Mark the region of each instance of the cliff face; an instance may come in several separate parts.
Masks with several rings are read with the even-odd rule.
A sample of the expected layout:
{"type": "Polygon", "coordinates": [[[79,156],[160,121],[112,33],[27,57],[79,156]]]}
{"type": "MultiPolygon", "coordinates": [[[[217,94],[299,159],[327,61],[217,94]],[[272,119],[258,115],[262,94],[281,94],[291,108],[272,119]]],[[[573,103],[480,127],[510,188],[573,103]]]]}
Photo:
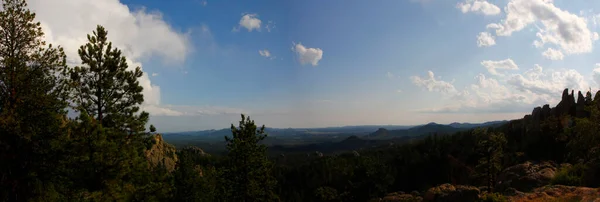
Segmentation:
{"type": "Polygon", "coordinates": [[[169,172],[173,171],[178,160],[175,147],[165,142],[160,134],[156,134],[152,137],[154,143],[151,148],[145,151],[146,158],[147,158],[151,166],[156,167],[162,163],[169,172]]]}

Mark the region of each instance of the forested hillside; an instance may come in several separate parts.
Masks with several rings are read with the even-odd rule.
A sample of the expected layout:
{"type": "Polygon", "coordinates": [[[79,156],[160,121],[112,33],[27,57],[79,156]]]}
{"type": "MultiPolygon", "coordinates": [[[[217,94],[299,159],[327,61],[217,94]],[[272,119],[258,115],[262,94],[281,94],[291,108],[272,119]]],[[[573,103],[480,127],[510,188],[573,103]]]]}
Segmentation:
{"type": "MultiPolygon", "coordinates": [[[[156,127],[147,124],[150,115],[139,108],[144,101],[138,78],[142,76],[141,68],[129,66],[125,57],[110,41],[110,31],[100,25],[87,36],[88,41],[80,46],[78,65],[69,65],[61,47],[44,43],[40,24],[23,0],[3,0],[0,15],[0,201],[274,201],[438,201],[508,201],[547,200],[568,201],[592,200],[599,197],[597,188],[600,184],[600,92],[574,95],[565,89],[560,103],[552,109],[549,105],[535,108],[531,114],[504,124],[425,136],[410,142],[328,155],[320,152],[291,154],[268,157],[266,145],[259,143],[268,137],[264,126],[258,127],[250,117],[242,115],[238,125],[231,125],[230,131],[223,139],[226,145],[225,155],[212,155],[196,147],[175,148],[163,140],[156,127]]],[[[343,140],[350,144],[362,144],[359,137],[353,136],[343,140]]],[[[412,136],[410,129],[402,129],[412,136]]]]}

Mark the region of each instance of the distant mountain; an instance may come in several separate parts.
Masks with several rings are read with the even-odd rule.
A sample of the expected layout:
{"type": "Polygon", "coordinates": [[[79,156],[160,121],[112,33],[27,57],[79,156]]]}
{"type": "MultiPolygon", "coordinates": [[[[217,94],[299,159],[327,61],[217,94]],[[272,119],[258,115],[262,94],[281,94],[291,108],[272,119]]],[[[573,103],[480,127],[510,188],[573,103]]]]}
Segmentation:
{"type": "Polygon", "coordinates": [[[506,120],[501,120],[503,121],[493,121],[482,123],[475,123],[477,124],[469,123],[461,123],[455,122],[448,125],[457,128],[469,128],[484,127],[495,126],[499,126],[503,124],[510,122],[506,120]]]}
{"type": "Polygon", "coordinates": [[[435,133],[442,134],[451,134],[457,132],[479,127],[487,127],[500,126],[509,121],[494,121],[488,122],[475,124],[471,123],[453,123],[446,125],[440,124],[433,122],[427,124],[406,129],[394,130],[388,130],[384,128],[381,128],[376,131],[363,137],[369,139],[388,139],[402,137],[411,137],[415,136],[426,135],[435,133]]]}
{"type": "MultiPolygon", "coordinates": [[[[271,136],[305,135],[324,135],[347,134],[368,134],[381,129],[392,130],[406,130],[411,129],[415,130],[417,128],[425,126],[433,127],[437,125],[443,125],[432,122],[427,124],[411,126],[393,125],[374,125],[352,126],[331,127],[317,128],[265,128],[265,131],[271,136]]],[[[163,133],[163,135],[183,135],[217,137],[221,138],[226,135],[232,134],[229,128],[223,128],[225,129],[214,130],[216,129],[196,131],[180,132],[163,133]]],[[[508,122],[506,121],[491,121],[493,122],[477,123],[454,123],[447,125],[456,128],[471,128],[485,126],[497,125],[508,122]]]]}

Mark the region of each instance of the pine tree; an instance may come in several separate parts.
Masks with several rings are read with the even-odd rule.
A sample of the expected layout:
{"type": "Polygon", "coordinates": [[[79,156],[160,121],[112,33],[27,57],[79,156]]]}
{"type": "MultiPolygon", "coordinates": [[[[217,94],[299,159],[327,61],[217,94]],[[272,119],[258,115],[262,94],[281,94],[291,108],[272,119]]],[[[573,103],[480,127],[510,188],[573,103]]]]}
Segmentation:
{"type": "Polygon", "coordinates": [[[61,134],[66,122],[66,88],[63,77],[66,66],[66,56],[60,47],[47,46],[43,39],[43,33],[39,22],[35,22],[35,14],[26,8],[28,4],[23,0],[2,0],[2,10],[0,10],[0,201],[22,201],[43,198],[47,200],[52,200],[49,191],[56,188],[52,182],[55,178],[53,170],[54,163],[59,156],[52,149],[60,142],[61,134]]]}
{"type": "Polygon", "coordinates": [[[268,159],[266,153],[267,149],[265,145],[260,144],[260,141],[267,137],[264,125],[258,130],[253,120],[242,114],[240,123],[238,128],[231,124],[232,138],[226,136],[227,148],[228,152],[227,157],[227,166],[222,174],[223,186],[221,191],[224,198],[223,201],[238,201],[242,202],[263,201],[278,201],[278,197],[274,193],[274,187],[277,183],[271,172],[272,164],[268,159]]]}
{"type": "Polygon", "coordinates": [[[502,166],[503,150],[507,143],[507,141],[503,133],[497,132],[488,132],[487,129],[477,129],[475,133],[478,139],[477,146],[481,156],[479,163],[476,167],[479,171],[481,177],[485,180],[488,190],[491,191],[495,184],[495,178],[498,173],[502,170],[502,166]]]}
{"type": "Polygon", "coordinates": [[[128,70],[128,65],[125,58],[119,49],[112,47],[112,42],[108,42],[107,36],[108,32],[101,26],[98,25],[92,36],[88,35],[88,43],[81,46],[78,52],[82,61],[82,66],[75,67],[71,72],[71,78],[74,91],[73,99],[76,104],[76,109],[93,117],[105,127],[108,127],[127,131],[133,134],[143,131],[148,118],[148,113],[144,112],[137,114],[140,109],[139,105],[143,103],[144,100],[142,92],[143,88],[140,85],[138,79],[143,73],[139,66],[132,70],[128,70]]]}
{"type": "Polygon", "coordinates": [[[148,181],[151,169],[144,155],[144,151],[150,135],[146,133],[144,127],[148,120],[149,113],[139,112],[140,106],[143,102],[142,88],[137,79],[143,74],[139,66],[130,72],[125,57],[121,55],[121,51],[112,47],[112,43],[108,42],[106,29],[98,25],[92,36],[88,35],[88,43],[80,47],[79,54],[83,65],[71,69],[69,82],[72,88],[73,108],[80,112],[81,116],[74,125],[77,130],[72,134],[74,151],[72,159],[77,159],[72,163],[80,166],[75,172],[80,173],[73,179],[78,183],[74,186],[83,188],[82,192],[89,199],[127,200],[151,200],[143,197],[151,196],[148,192],[155,189],[151,185],[157,185],[148,181]],[[98,127],[95,131],[91,127],[98,127]]]}

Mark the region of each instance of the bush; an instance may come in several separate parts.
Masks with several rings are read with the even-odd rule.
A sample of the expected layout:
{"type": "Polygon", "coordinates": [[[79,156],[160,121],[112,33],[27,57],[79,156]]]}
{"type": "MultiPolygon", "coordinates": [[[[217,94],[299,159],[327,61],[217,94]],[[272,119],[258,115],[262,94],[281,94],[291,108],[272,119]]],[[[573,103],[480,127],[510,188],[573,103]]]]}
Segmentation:
{"type": "Polygon", "coordinates": [[[586,168],[585,165],[581,164],[575,164],[574,166],[566,167],[561,168],[556,174],[554,178],[552,179],[551,184],[557,185],[578,186],[582,186],[583,184],[583,176],[585,172],[586,168]]]}
{"type": "Polygon", "coordinates": [[[507,202],[508,200],[506,197],[500,194],[496,193],[487,193],[480,197],[479,202],[507,202]]]}

